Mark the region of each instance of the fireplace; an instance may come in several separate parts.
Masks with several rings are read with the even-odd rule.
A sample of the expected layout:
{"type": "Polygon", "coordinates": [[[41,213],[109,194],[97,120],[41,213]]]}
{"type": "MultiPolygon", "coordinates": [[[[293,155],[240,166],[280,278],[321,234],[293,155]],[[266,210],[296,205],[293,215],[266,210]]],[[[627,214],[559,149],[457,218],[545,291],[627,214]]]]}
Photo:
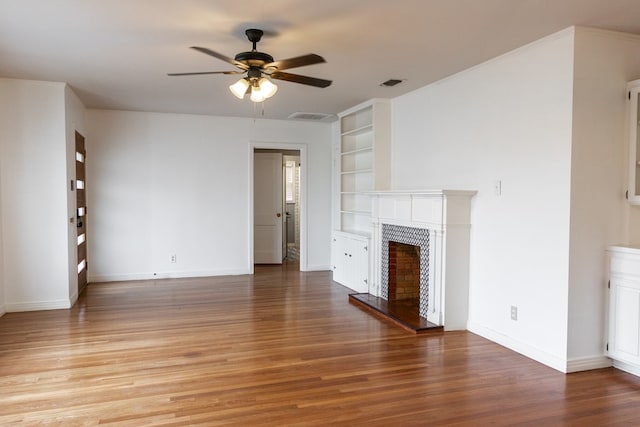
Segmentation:
{"type": "Polygon", "coordinates": [[[416,302],[416,307],[419,307],[420,287],[420,248],[419,246],[390,241],[389,244],[389,280],[388,291],[389,301],[401,301],[411,303],[416,302]]]}
{"type": "MultiPolygon", "coordinates": [[[[470,222],[471,200],[476,191],[456,190],[393,190],[372,192],[372,282],[369,287],[369,293],[388,304],[399,304],[397,286],[389,276],[397,273],[389,270],[390,241],[393,254],[397,243],[419,247],[412,250],[419,255],[419,296],[417,317],[442,326],[447,330],[466,330],[468,315],[470,222]]],[[[415,291],[409,291],[413,296],[415,291]]]]}
{"type": "Polygon", "coordinates": [[[381,265],[381,297],[390,302],[396,302],[400,300],[409,304],[412,300],[415,304],[416,313],[422,317],[427,318],[429,302],[429,229],[419,228],[388,224],[382,224],[381,265]]]}
{"type": "Polygon", "coordinates": [[[448,330],[463,330],[467,328],[468,314],[470,231],[471,200],[476,192],[464,190],[393,190],[368,193],[372,198],[371,280],[368,284],[368,293],[350,294],[349,301],[380,317],[384,318],[413,333],[425,333],[436,328],[448,330]],[[413,304],[416,308],[411,311],[405,309],[405,304],[413,304]]]}

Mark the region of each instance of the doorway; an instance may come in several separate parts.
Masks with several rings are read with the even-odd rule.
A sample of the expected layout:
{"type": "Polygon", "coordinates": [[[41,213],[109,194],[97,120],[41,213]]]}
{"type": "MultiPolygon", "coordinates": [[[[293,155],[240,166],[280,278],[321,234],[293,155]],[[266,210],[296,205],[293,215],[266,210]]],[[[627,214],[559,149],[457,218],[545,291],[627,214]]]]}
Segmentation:
{"type": "Polygon", "coordinates": [[[251,185],[250,200],[251,237],[249,242],[251,259],[250,271],[254,273],[254,264],[285,264],[301,271],[306,271],[307,266],[306,253],[306,236],[305,175],[306,144],[287,144],[253,143],[250,146],[250,181],[251,185]],[[273,165],[276,161],[280,169],[278,175],[273,165]],[[279,194],[279,199],[274,203],[269,200],[279,194]],[[270,258],[265,258],[265,250],[272,253],[270,258]],[[274,206],[265,210],[264,203],[274,206]],[[281,250],[280,255],[275,255],[279,246],[281,250]],[[265,187],[265,182],[271,182],[270,187],[265,187]],[[266,178],[273,175],[279,178],[266,178]],[[270,240],[264,240],[268,235],[270,240]]]}

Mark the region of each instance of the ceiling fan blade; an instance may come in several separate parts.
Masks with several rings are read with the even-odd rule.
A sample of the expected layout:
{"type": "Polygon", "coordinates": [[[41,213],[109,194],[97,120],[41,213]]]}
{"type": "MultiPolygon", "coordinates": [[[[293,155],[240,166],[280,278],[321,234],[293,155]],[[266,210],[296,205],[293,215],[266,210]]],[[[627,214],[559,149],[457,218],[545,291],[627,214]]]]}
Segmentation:
{"type": "Polygon", "coordinates": [[[245,72],[243,71],[212,71],[208,72],[198,72],[176,73],[169,73],[166,75],[171,76],[184,76],[197,75],[218,74],[242,74],[245,72]]]}
{"type": "Polygon", "coordinates": [[[269,63],[263,65],[263,68],[275,68],[278,70],[283,70],[326,62],[324,58],[316,54],[309,54],[300,56],[276,61],[269,63]]]}
{"type": "Polygon", "coordinates": [[[300,75],[277,71],[271,73],[270,77],[281,80],[297,83],[318,87],[324,88],[330,86],[332,82],[331,80],[327,80],[306,76],[300,75]]]}
{"type": "Polygon", "coordinates": [[[238,67],[246,71],[249,67],[245,64],[234,59],[204,47],[192,46],[191,48],[198,51],[229,63],[238,67]]]}

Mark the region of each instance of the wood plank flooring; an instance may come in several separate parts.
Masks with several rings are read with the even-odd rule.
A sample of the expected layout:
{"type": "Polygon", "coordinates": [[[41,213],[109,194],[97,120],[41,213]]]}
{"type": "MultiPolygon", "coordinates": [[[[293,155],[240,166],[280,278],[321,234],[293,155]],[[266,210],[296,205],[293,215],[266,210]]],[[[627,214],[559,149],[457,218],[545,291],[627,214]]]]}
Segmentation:
{"type": "Polygon", "coordinates": [[[302,273],[277,266],[257,267],[255,276],[243,276],[90,284],[73,309],[24,313],[10,313],[0,318],[0,425],[116,425],[120,426],[173,425],[248,426],[277,425],[324,426],[328,425],[407,426],[434,425],[640,425],[640,379],[612,368],[564,375],[468,332],[450,332],[416,337],[347,303],[350,290],[332,282],[327,272],[302,273]]]}

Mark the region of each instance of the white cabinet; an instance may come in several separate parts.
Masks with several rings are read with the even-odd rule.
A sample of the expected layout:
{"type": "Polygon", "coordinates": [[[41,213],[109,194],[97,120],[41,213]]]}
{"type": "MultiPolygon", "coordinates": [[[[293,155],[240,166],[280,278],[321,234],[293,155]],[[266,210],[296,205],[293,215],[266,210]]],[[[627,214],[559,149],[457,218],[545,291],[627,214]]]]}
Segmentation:
{"type": "Polygon", "coordinates": [[[640,248],[615,246],[609,248],[610,260],[609,324],[608,333],[608,354],[614,361],[614,366],[625,371],[640,375],[640,248]]]}
{"type": "Polygon", "coordinates": [[[356,106],[340,114],[339,181],[339,217],[340,223],[339,227],[341,231],[364,235],[371,235],[371,201],[367,192],[378,190],[388,190],[390,183],[390,105],[389,100],[375,99],[356,106]]]}
{"type": "Polygon", "coordinates": [[[335,232],[333,237],[332,258],[333,280],[344,285],[358,293],[369,293],[369,253],[370,239],[366,237],[347,233],[335,232]]]}
{"type": "Polygon", "coordinates": [[[629,177],[627,198],[630,203],[640,205],[640,131],[639,133],[640,121],[639,101],[640,95],[640,80],[636,80],[628,83],[627,87],[629,100],[628,105],[628,130],[627,132],[629,144],[629,168],[628,173],[629,177]]]}

